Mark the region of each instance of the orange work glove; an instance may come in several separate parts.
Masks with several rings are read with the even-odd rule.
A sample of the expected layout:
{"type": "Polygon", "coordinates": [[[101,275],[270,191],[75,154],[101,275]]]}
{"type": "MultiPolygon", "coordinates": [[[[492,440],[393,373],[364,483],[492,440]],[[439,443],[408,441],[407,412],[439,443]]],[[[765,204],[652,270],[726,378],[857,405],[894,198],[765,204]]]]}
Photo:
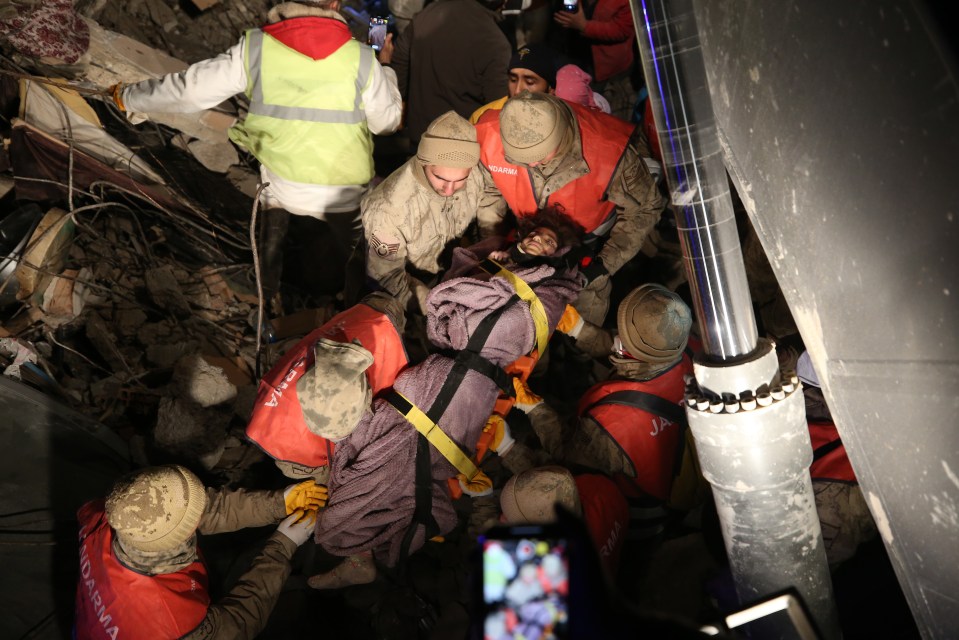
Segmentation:
{"type": "Polygon", "coordinates": [[[461,488],[464,493],[473,497],[478,497],[487,496],[492,494],[492,481],[486,474],[480,472],[471,480],[467,479],[463,473],[457,475],[457,479],[461,488]]]}
{"type": "Polygon", "coordinates": [[[493,432],[493,437],[489,448],[501,456],[506,455],[515,442],[511,435],[509,427],[505,420],[497,414],[493,414],[489,418],[483,432],[493,432]]]}
{"type": "Polygon", "coordinates": [[[287,516],[298,510],[313,510],[325,507],[328,499],[328,490],[326,486],[317,484],[312,480],[306,480],[306,481],[293,485],[288,486],[284,492],[284,498],[287,516]]]}
{"type": "Polygon", "coordinates": [[[514,405],[518,409],[528,414],[538,406],[543,403],[543,398],[537,395],[531,391],[524,381],[519,378],[513,377],[513,384],[516,395],[514,405]]]}
{"type": "Polygon", "coordinates": [[[584,321],[577,310],[570,305],[567,305],[564,312],[557,325],[556,330],[566,334],[573,338],[578,336],[583,326],[584,321]]]}
{"type": "Polygon", "coordinates": [[[121,97],[121,93],[123,88],[123,83],[118,83],[108,88],[107,92],[117,106],[122,112],[126,112],[126,109],[121,97]]]}

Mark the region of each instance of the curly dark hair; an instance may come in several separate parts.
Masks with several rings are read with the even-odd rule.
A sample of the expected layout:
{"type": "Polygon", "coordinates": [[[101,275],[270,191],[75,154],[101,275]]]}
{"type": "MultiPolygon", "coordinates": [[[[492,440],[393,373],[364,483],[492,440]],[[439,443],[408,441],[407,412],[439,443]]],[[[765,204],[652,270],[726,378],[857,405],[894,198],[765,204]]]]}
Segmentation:
{"type": "Polygon", "coordinates": [[[570,247],[575,247],[580,244],[585,233],[585,229],[577,222],[560,209],[555,207],[548,206],[532,216],[525,217],[518,217],[517,224],[517,237],[520,241],[537,228],[542,227],[552,230],[557,236],[559,248],[570,247]]]}

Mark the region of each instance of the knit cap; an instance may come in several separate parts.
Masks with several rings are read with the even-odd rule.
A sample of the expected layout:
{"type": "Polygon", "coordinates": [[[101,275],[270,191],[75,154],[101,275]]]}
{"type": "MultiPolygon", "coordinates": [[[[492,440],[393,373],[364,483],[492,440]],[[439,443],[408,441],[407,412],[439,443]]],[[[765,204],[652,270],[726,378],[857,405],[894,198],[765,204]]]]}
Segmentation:
{"type": "Polygon", "coordinates": [[[531,71],[545,80],[550,88],[555,88],[557,80],[556,66],[553,52],[546,44],[534,43],[521,47],[514,52],[510,60],[508,69],[522,68],[531,71]]]}
{"type": "Polygon", "coordinates": [[[178,465],[166,465],[145,469],[125,476],[116,483],[105,503],[105,513],[110,526],[114,529],[122,544],[143,551],[167,551],[175,549],[191,538],[195,532],[206,506],[206,494],[202,482],[190,470],[178,465]]]}
{"type": "Polygon", "coordinates": [[[508,480],[502,491],[500,498],[501,509],[506,522],[512,524],[521,524],[525,523],[544,524],[555,522],[557,518],[555,508],[557,504],[575,514],[580,514],[581,507],[575,481],[569,470],[558,466],[548,466],[528,470],[514,476],[508,480]]]}
{"type": "Polygon", "coordinates": [[[297,395],[307,427],[314,434],[335,441],[343,439],[351,433],[370,406],[372,394],[365,371],[373,362],[373,354],[358,343],[347,343],[321,338],[314,345],[315,365],[298,379],[296,386],[297,395]]]}
{"type": "Polygon", "coordinates": [[[658,284],[646,284],[635,289],[625,297],[618,308],[617,321],[619,335],[624,347],[634,359],[651,363],[668,363],[678,359],[686,346],[692,322],[691,312],[683,300],[675,293],[658,284]]]}
{"type": "Polygon", "coordinates": [[[525,165],[541,161],[560,146],[570,126],[566,110],[560,99],[541,93],[534,94],[525,91],[507,100],[499,116],[501,136],[506,158],[510,163],[525,165]]]}
{"type": "Polygon", "coordinates": [[[448,111],[434,120],[422,136],[417,149],[417,160],[422,165],[433,165],[450,168],[469,168],[475,166],[479,160],[480,150],[475,129],[471,123],[453,111],[448,111]]]}

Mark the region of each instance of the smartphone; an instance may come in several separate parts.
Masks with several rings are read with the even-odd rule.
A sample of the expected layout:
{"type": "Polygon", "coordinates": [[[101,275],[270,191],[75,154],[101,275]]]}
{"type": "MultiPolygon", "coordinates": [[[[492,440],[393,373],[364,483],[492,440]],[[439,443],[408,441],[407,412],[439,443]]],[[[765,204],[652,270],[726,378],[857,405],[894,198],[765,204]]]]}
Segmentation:
{"type": "Polygon", "coordinates": [[[579,0],[564,0],[563,9],[568,12],[576,12],[578,8],[578,4],[579,0]]]}
{"type": "Polygon", "coordinates": [[[476,569],[476,575],[481,577],[478,593],[473,597],[480,604],[478,611],[482,626],[472,637],[489,638],[523,638],[538,637],[569,638],[570,604],[569,591],[571,582],[570,567],[570,547],[567,538],[558,529],[531,525],[495,528],[477,540],[481,549],[482,567],[476,569]]]}
{"type": "Polygon", "coordinates": [[[380,51],[384,45],[387,33],[388,18],[375,16],[370,18],[369,24],[368,43],[375,51],[380,51]]]}

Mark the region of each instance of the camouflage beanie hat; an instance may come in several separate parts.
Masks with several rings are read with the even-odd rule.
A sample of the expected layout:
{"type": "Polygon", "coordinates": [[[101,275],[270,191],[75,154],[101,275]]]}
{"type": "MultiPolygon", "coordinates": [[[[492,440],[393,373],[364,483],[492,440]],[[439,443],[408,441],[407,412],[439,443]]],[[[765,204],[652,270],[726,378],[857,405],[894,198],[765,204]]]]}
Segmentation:
{"type": "Polygon", "coordinates": [[[524,165],[543,161],[550,153],[559,149],[570,128],[569,117],[561,100],[547,94],[523,92],[507,100],[502,109],[499,118],[501,136],[506,159],[511,163],[524,165]]]}
{"type": "Polygon", "coordinates": [[[475,129],[471,123],[452,111],[448,111],[434,120],[423,135],[417,149],[417,160],[422,165],[433,165],[451,168],[471,168],[479,162],[480,150],[475,129]]]}
{"type": "Polygon", "coordinates": [[[146,469],[130,474],[118,480],[105,503],[105,512],[108,521],[123,545],[144,551],[169,551],[175,549],[191,538],[195,532],[206,506],[206,493],[203,485],[197,476],[184,467],[177,465],[166,465],[146,469]]]}
{"type": "Polygon", "coordinates": [[[669,363],[678,360],[686,346],[692,323],[691,310],[678,295],[658,284],[645,284],[630,292],[622,301],[617,311],[617,326],[621,343],[633,359],[650,363],[669,363]]]}
{"type": "Polygon", "coordinates": [[[308,429],[314,434],[333,441],[341,440],[351,433],[370,406],[372,394],[365,371],[374,362],[372,353],[357,343],[347,343],[321,338],[314,346],[315,363],[312,369],[299,378],[296,385],[298,399],[308,429]]]}
{"type": "Polygon", "coordinates": [[[580,500],[574,478],[569,470],[558,466],[548,466],[528,470],[514,476],[508,480],[502,491],[500,498],[501,509],[506,522],[512,524],[548,524],[556,521],[556,504],[575,514],[579,514],[581,510],[580,500]]]}

